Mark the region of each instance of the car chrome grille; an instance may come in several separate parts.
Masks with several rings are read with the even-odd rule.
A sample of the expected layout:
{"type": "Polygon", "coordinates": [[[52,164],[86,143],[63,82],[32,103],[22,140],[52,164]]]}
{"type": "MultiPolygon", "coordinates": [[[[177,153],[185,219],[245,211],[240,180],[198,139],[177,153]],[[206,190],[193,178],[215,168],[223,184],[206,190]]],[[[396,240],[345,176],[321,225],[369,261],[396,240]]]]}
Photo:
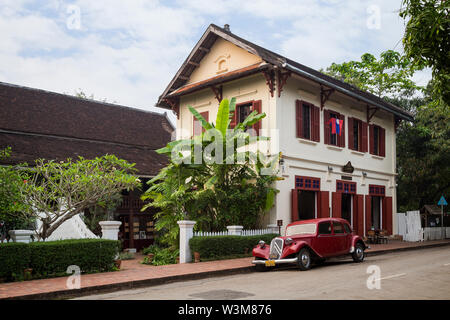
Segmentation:
{"type": "Polygon", "coordinates": [[[282,251],[284,242],[283,239],[279,238],[275,238],[271,241],[270,248],[269,259],[279,259],[281,256],[282,251]]]}

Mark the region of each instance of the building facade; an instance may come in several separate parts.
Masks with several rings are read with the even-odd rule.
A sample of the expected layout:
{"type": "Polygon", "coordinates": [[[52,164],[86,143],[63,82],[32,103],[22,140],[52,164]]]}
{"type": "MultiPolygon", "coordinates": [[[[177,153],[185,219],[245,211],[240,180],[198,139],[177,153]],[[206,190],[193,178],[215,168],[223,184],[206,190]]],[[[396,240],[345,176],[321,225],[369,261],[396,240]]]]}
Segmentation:
{"type": "Polygon", "coordinates": [[[252,111],[264,112],[266,116],[257,127],[258,134],[272,137],[266,151],[271,155],[281,150],[282,156],[279,165],[284,180],[277,182],[278,193],[275,206],[261,224],[275,224],[281,219],[284,226],[295,220],[332,216],[346,218],[358,234],[365,235],[369,229],[386,229],[391,235],[393,230],[393,216],[396,211],[396,128],[401,120],[413,121],[411,114],[375,96],[254,44],[231,33],[228,26],[221,28],[215,25],[210,25],[158,100],[158,106],[173,110],[177,116],[177,138],[185,138],[201,133],[200,126],[189,111],[188,106],[195,107],[207,120],[216,119],[219,102],[224,98],[236,97],[237,107],[232,123],[241,121],[252,111]]]}
{"type": "Polygon", "coordinates": [[[166,114],[155,113],[118,105],[30,88],[0,82],[0,149],[12,147],[12,156],[0,164],[12,164],[27,163],[31,166],[37,158],[60,161],[69,158],[75,159],[79,156],[90,159],[110,153],[135,165],[137,175],[143,183],[141,189],[128,193],[123,191],[122,202],[113,212],[116,219],[122,221],[120,234],[124,247],[140,249],[151,244],[155,235],[152,209],[141,212],[143,204],[140,196],[147,187],[146,182],[158,173],[168,162],[166,157],[156,153],[155,150],[164,146],[171,140],[174,129],[166,114]]]}

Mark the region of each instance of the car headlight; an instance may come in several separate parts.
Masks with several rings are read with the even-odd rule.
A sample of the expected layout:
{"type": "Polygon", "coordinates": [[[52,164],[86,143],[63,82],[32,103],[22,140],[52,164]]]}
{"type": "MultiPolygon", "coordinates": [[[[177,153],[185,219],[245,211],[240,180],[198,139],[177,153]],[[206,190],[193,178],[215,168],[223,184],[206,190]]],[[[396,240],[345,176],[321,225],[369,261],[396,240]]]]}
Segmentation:
{"type": "Polygon", "coordinates": [[[292,244],[293,243],[293,239],[291,238],[286,238],[285,240],[285,244],[288,245],[292,244]]]}
{"type": "Polygon", "coordinates": [[[265,246],[265,242],[262,240],[260,240],[258,244],[261,248],[264,248],[265,246]]]}

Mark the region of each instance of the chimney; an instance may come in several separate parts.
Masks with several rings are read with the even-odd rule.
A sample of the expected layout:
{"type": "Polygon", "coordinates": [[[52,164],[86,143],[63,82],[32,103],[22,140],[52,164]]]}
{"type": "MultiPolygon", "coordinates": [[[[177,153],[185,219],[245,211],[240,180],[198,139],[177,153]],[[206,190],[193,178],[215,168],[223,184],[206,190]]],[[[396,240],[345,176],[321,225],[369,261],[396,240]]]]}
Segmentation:
{"type": "Polygon", "coordinates": [[[224,27],[224,28],[227,32],[231,32],[230,29],[230,25],[229,24],[225,24],[224,27]]]}

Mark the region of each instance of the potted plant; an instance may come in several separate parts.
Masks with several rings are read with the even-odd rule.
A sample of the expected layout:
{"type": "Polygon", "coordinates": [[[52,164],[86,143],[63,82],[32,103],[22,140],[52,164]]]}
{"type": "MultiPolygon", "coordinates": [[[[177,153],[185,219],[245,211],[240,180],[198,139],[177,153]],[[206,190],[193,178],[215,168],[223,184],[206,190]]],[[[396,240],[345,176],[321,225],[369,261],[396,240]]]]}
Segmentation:
{"type": "Polygon", "coordinates": [[[154,253],[148,253],[147,256],[147,261],[150,265],[152,262],[154,257],[154,253]]]}
{"type": "Polygon", "coordinates": [[[120,258],[116,258],[118,259],[114,260],[115,265],[117,269],[120,269],[122,260],[120,258]]]}
{"type": "Polygon", "coordinates": [[[194,262],[196,263],[200,262],[200,253],[198,252],[194,252],[194,262]]]}
{"type": "Polygon", "coordinates": [[[31,280],[32,278],[32,270],[34,269],[30,268],[26,268],[25,270],[24,268],[24,279],[27,280],[31,280]]]}

